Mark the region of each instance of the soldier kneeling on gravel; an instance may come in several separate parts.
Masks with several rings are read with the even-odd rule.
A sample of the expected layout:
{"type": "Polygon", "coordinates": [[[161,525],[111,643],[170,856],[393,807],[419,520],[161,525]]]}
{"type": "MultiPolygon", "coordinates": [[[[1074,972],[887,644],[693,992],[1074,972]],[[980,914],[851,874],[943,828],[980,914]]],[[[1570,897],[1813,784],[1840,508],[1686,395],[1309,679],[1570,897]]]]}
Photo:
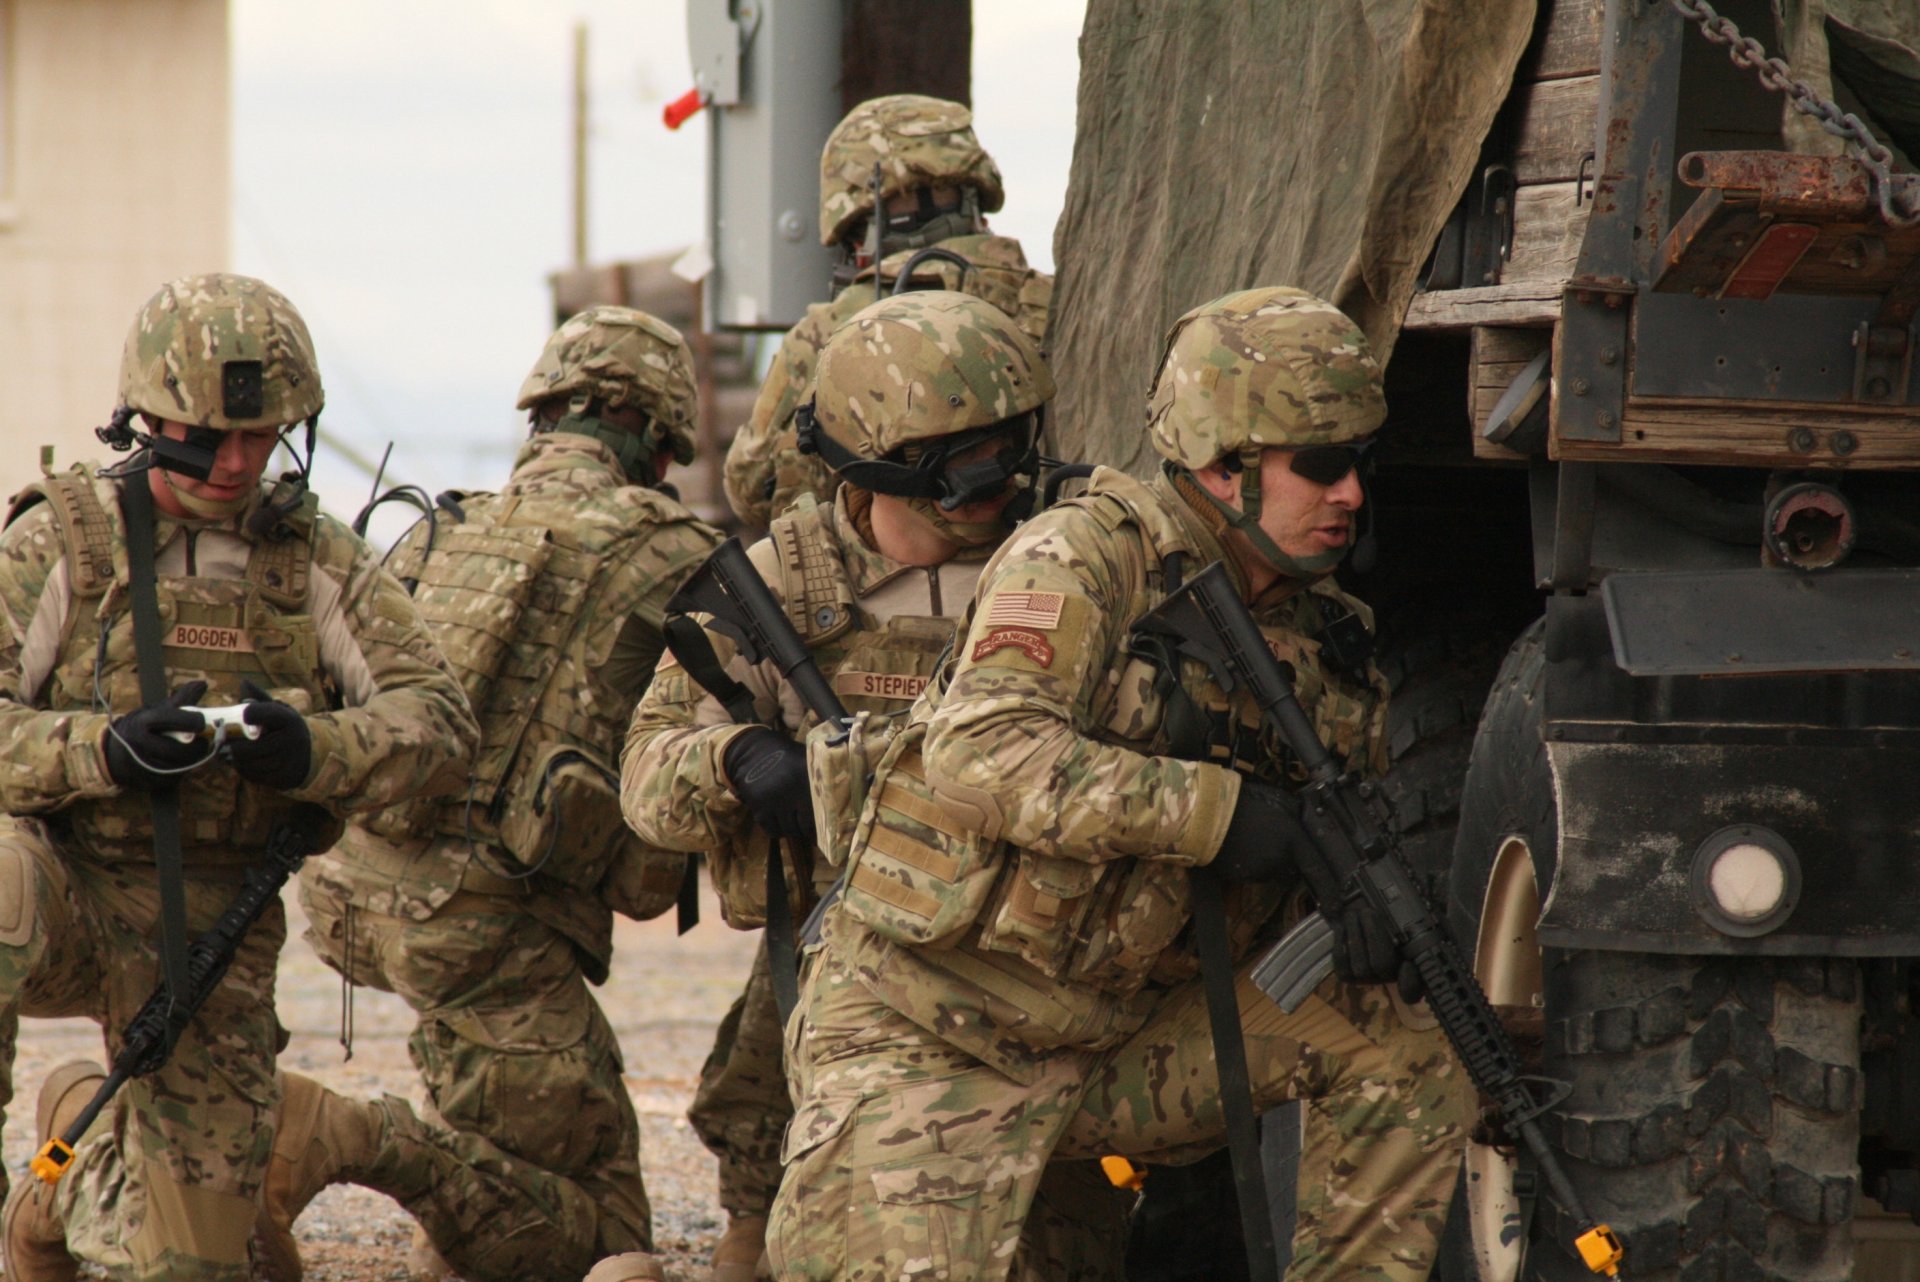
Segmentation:
{"type": "MultiPolygon", "coordinates": [[[[805,420],[811,445],[841,482],[831,507],[804,498],[778,519],[749,555],[851,715],[862,760],[847,767],[865,774],[950,645],[980,572],[1032,502],[1041,414],[1055,389],[1036,346],[1011,318],[978,297],[931,290],[889,298],[860,310],[826,342],[805,420]]],[[[800,909],[832,885],[853,817],[811,802],[805,736],[818,720],[771,661],[749,665],[726,634],[706,632],[725,674],[751,697],[751,724],[742,724],[679,663],[666,663],[633,717],[623,764],[623,805],[630,823],[648,841],[673,849],[714,851],[712,870],[731,921],[751,927],[763,920],[768,834],[777,834],[798,852],[800,909]]],[[[780,1142],[792,1109],[770,967],[781,963],[762,943],[745,991],[724,1020],[688,1117],[720,1160],[722,1201],[733,1220],[714,1257],[713,1282],[744,1282],[767,1275],[761,1253],[767,1214],[780,1180],[780,1142]]],[[[1033,1225],[1050,1227],[1048,1251],[1065,1277],[1084,1267],[1118,1268],[1126,1203],[1090,1164],[1061,1170],[1047,1184],[1033,1225]]],[[[611,1261],[593,1282],[626,1278],[611,1261]]]]}
{"type": "Polygon", "coordinates": [[[1384,763],[1382,683],[1325,658],[1316,636],[1361,608],[1326,581],[1350,544],[1363,494],[1355,466],[1385,412],[1379,371],[1360,332],[1332,306],[1291,289],[1229,294],[1176,323],[1150,396],[1148,432],[1165,468],[1151,483],[1102,468],[1087,493],[1033,519],[1011,537],[979,580],[966,634],[880,765],[852,841],[845,894],[827,914],[790,1032],[797,1108],[784,1143],[789,1163],[769,1225],[769,1254],[778,1278],[873,1282],[905,1276],[1042,1279],[1064,1276],[1024,1235],[1043,1178],[1063,1160],[1115,1153],[1144,1160],[1191,1160],[1225,1142],[1222,1099],[1192,942],[1190,877],[1222,882],[1255,1107],[1309,1099],[1291,1279],[1426,1279],[1449,1203],[1475,1092],[1441,1034],[1406,1022],[1389,986],[1401,971],[1388,927],[1362,905],[1335,921],[1335,975],[1290,1016],[1247,981],[1255,940],[1275,933],[1302,880],[1294,840],[1304,840],[1286,753],[1266,735],[1243,683],[1230,689],[1137,623],[1189,575],[1221,562],[1275,650],[1293,665],[1299,702],[1347,769],[1376,770],[1384,763]]]}
{"type": "MultiPolygon", "coordinates": [[[[250,277],[210,273],[167,283],[139,310],[124,347],[118,408],[100,435],[115,447],[142,449],[118,467],[50,475],[16,497],[0,540],[0,746],[0,948],[0,1072],[10,1075],[19,1015],[88,1015],[103,1022],[115,1044],[166,973],[174,1000],[154,1009],[182,1011],[197,981],[188,940],[215,927],[241,895],[286,874],[285,855],[330,844],[344,816],[457,786],[477,737],[471,715],[401,586],[348,528],[322,513],[305,484],[325,393],[303,318],[282,294],[250,277]],[[284,442],[299,464],[275,482],[262,480],[271,455],[284,442]],[[245,701],[236,726],[213,715],[245,701]]],[[[126,1279],[248,1279],[256,1262],[251,1236],[282,1104],[273,985],[286,923],[276,894],[261,905],[195,1017],[178,1026],[165,1066],[129,1081],[71,1148],[71,1168],[15,1182],[5,1206],[6,1276],[14,1282],[68,1282],[84,1260],[126,1279]]],[[[40,1141],[76,1125],[104,1075],[96,1065],[58,1068],[40,1093],[40,1141]]]]}
{"type": "MultiPolygon", "coordinates": [[[[388,557],[462,684],[481,726],[481,748],[461,791],[357,819],[334,851],[307,866],[300,886],[314,949],[349,980],[400,994],[419,1015],[409,1047],[438,1120],[578,1184],[600,1208],[595,1257],[652,1250],[651,1213],[640,1167],[639,1129],[613,1031],[589,987],[608,978],[614,909],[638,918],[656,915],[674,904],[687,856],[646,846],[621,819],[616,772],[621,735],[664,647],[660,627],[667,599],[718,543],[718,534],[658,487],[670,463],[693,461],[697,393],[691,352],[679,332],[643,311],[602,305],[573,316],[552,335],[519,392],[531,430],[500,493],[462,493],[414,526],[388,557]]],[[[420,1228],[408,1269],[415,1282],[437,1282],[449,1272],[420,1228]]]]}
{"type": "Polygon", "coordinates": [[[889,292],[909,261],[928,248],[943,251],[915,268],[916,282],[930,276],[995,305],[1038,346],[1046,330],[1053,279],[1029,266],[1018,241],[989,232],[985,215],[1002,208],[1002,175],[973,132],[971,112],[962,104],[915,94],[896,94],[862,102],[834,127],[821,152],[820,242],[836,251],[833,300],[813,305],[782,341],[746,423],[737,430],[726,457],[724,482],[729,501],[744,523],[762,529],[805,494],[827,505],[840,479],[826,459],[799,449],[794,415],[811,394],[823,345],[854,313],[889,292]]]}

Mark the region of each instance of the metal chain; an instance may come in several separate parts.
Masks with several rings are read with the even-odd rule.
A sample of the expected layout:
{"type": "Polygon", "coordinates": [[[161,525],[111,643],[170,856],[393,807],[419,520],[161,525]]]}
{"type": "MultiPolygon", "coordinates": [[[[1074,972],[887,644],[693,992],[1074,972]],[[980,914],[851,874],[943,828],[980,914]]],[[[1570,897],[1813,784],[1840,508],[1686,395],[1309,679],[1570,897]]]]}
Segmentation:
{"type": "Polygon", "coordinates": [[[1795,77],[1791,67],[1783,58],[1770,56],[1759,41],[1743,34],[1735,23],[1720,14],[1708,0],[1668,0],[1671,7],[1697,25],[1708,41],[1728,47],[1730,59],[1738,66],[1754,70],[1763,87],[1785,95],[1793,109],[1816,120],[1825,131],[1844,140],[1857,153],[1861,163],[1867,168],[1881,215],[1890,226],[1905,227],[1920,224],[1920,208],[1901,209],[1892,175],[1893,153],[1875,137],[1855,113],[1846,112],[1807,83],[1795,77]]]}

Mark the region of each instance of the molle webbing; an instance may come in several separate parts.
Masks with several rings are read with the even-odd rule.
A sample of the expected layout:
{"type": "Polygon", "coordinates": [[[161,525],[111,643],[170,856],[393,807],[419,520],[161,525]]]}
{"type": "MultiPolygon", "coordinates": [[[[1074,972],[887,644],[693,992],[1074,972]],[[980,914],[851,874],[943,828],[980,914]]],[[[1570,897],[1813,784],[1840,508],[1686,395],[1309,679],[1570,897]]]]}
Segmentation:
{"type": "Polygon", "coordinates": [[[779,593],[794,628],[811,648],[845,634],[856,622],[853,591],[832,535],[824,528],[822,516],[815,505],[806,503],[772,521],[768,534],[778,552],[779,593]]]}
{"type": "Polygon", "coordinates": [[[271,604],[286,611],[303,611],[309,607],[315,529],[319,500],[315,494],[304,494],[300,506],[276,523],[266,535],[252,538],[245,579],[271,604]]]}
{"type": "Polygon", "coordinates": [[[101,596],[116,579],[114,525],[95,488],[95,483],[80,464],[71,470],[36,482],[16,496],[6,522],[10,524],[35,503],[45,500],[51,504],[61,527],[62,544],[66,551],[73,594],[86,598],[101,596]]]}
{"type": "Polygon", "coordinates": [[[417,580],[413,596],[421,616],[464,687],[482,731],[467,787],[462,793],[384,812],[370,824],[390,836],[442,835],[506,846],[514,810],[540,802],[543,779],[553,771],[553,752],[564,745],[597,745],[607,740],[608,728],[585,692],[550,690],[563,663],[584,664],[587,629],[605,626],[604,610],[587,608],[605,566],[623,562],[635,542],[654,530],[649,522],[610,530],[539,496],[477,493],[462,496],[460,522],[440,525],[430,551],[422,555],[417,534],[395,556],[396,570],[417,580]]]}
{"type": "MultiPolygon", "coordinates": [[[[585,621],[584,600],[604,555],[622,546],[617,542],[597,556],[554,540],[514,632],[514,639],[484,704],[476,701],[475,711],[482,727],[482,740],[476,752],[470,797],[490,801],[507,779],[528,729],[545,706],[547,689],[577,630],[585,621]]],[[[590,723],[560,726],[573,737],[590,741],[593,737],[590,723]]],[[[548,531],[550,541],[559,532],[548,531]]]]}

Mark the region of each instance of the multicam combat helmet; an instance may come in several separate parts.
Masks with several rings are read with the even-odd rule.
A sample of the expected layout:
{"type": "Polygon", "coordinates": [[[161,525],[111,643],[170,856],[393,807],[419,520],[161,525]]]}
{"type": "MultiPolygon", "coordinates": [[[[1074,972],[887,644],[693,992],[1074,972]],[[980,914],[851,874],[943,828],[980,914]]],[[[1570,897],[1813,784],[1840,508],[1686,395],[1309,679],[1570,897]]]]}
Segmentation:
{"type": "Polygon", "coordinates": [[[290,425],[317,417],[325,400],[311,337],[299,312],[283,294],[255,278],[216,272],[182,278],[165,284],[139,309],[126,341],[118,384],[121,410],[142,412],[157,419],[222,430],[290,425]]]}
{"type": "Polygon", "coordinates": [[[567,413],[554,428],[595,436],[615,450],[630,478],[652,481],[644,466],[664,447],[682,465],[693,460],[697,398],[691,350],[678,330],[644,311],[606,304],[589,308],[568,319],[554,332],[520,389],[517,408],[533,411],[561,397],[567,401],[567,413]],[[603,422],[599,414],[628,406],[647,416],[648,426],[638,433],[603,422]]]}
{"type": "Polygon", "coordinates": [[[798,414],[802,450],[819,454],[850,486],[903,498],[950,536],[964,543],[991,542],[1006,531],[999,518],[983,526],[951,520],[953,509],[1000,495],[1010,487],[1032,488],[1042,407],[1055,393],[1053,377],[1035,345],[1008,316],[979,298],[952,291],[921,291],[885,298],[858,312],[833,333],[819,355],[813,402],[798,414]],[[1001,444],[989,457],[950,463],[989,440],[1001,444]]]}
{"type": "Polygon", "coordinates": [[[873,179],[875,164],[880,165],[881,200],[918,188],[947,184],[972,190],[976,214],[1000,210],[1005,197],[1000,171],[975,138],[970,110],[962,104],[922,95],[898,94],[868,100],[855,107],[830,133],[821,157],[821,242],[829,247],[842,242],[856,222],[870,215],[874,208],[873,179]]]}
{"type": "Polygon", "coordinates": [[[1243,508],[1238,512],[1208,497],[1235,527],[1245,532],[1262,556],[1287,573],[1311,575],[1326,573],[1341,559],[1339,550],[1306,563],[1284,555],[1256,525],[1260,510],[1260,451],[1267,446],[1299,448],[1357,441],[1374,433],[1386,416],[1381,373],[1362,330],[1331,304],[1293,288],[1257,288],[1227,295],[1185,313],[1171,328],[1147,402],[1150,441],[1173,472],[1189,474],[1227,458],[1240,468],[1243,508]]]}
{"type": "Polygon", "coordinates": [[[222,434],[246,430],[272,431],[285,441],[284,429],[305,423],[304,447],[292,447],[297,470],[286,474],[248,520],[252,529],[268,532],[304,502],[324,393],[310,335],[299,312],[285,296],[257,279],[223,272],[179,278],[162,286],[137,312],[123,350],[117,408],[97,435],[116,450],[146,448],[127,463],[102,474],[118,477],[150,468],[184,511],[201,518],[221,520],[256,503],[252,491],[216,501],[177,484],[175,476],[206,481],[216,466],[222,434]],[[149,435],[133,427],[136,417],[185,425],[184,436],[173,436],[155,426],[149,435]]]}

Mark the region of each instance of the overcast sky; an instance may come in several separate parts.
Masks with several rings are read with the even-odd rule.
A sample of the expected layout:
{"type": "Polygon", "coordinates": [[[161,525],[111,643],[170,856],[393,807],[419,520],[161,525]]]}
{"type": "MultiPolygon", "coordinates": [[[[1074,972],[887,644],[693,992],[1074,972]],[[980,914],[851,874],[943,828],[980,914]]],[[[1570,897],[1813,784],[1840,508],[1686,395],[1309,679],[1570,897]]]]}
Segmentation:
{"type": "MultiPolygon", "coordinates": [[[[524,426],[512,402],[548,331],[547,273],[570,257],[570,81],[573,22],[588,22],[591,42],[591,258],[600,262],[673,250],[702,239],[705,129],[664,130],[659,109],[691,85],[683,0],[294,0],[234,0],[234,268],[279,285],[303,311],[313,330],[329,395],[324,427],[371,456],[397,441],[390,473],[429,486],[498,485],[524,426]]],[[[1051,270],[1051,233],[1062,204],[1072,139],[1077,40],[1084,5],[1073,0],[974,0],[973,91],[978,133],[1007,176],[1008,204],[994,228],[1020,239],[1035,265],[1051,270]]],[[[331,508],[349,515],[365,497],[368,480],[334,456],[318,463],[318,489],[331,508]]]]}

